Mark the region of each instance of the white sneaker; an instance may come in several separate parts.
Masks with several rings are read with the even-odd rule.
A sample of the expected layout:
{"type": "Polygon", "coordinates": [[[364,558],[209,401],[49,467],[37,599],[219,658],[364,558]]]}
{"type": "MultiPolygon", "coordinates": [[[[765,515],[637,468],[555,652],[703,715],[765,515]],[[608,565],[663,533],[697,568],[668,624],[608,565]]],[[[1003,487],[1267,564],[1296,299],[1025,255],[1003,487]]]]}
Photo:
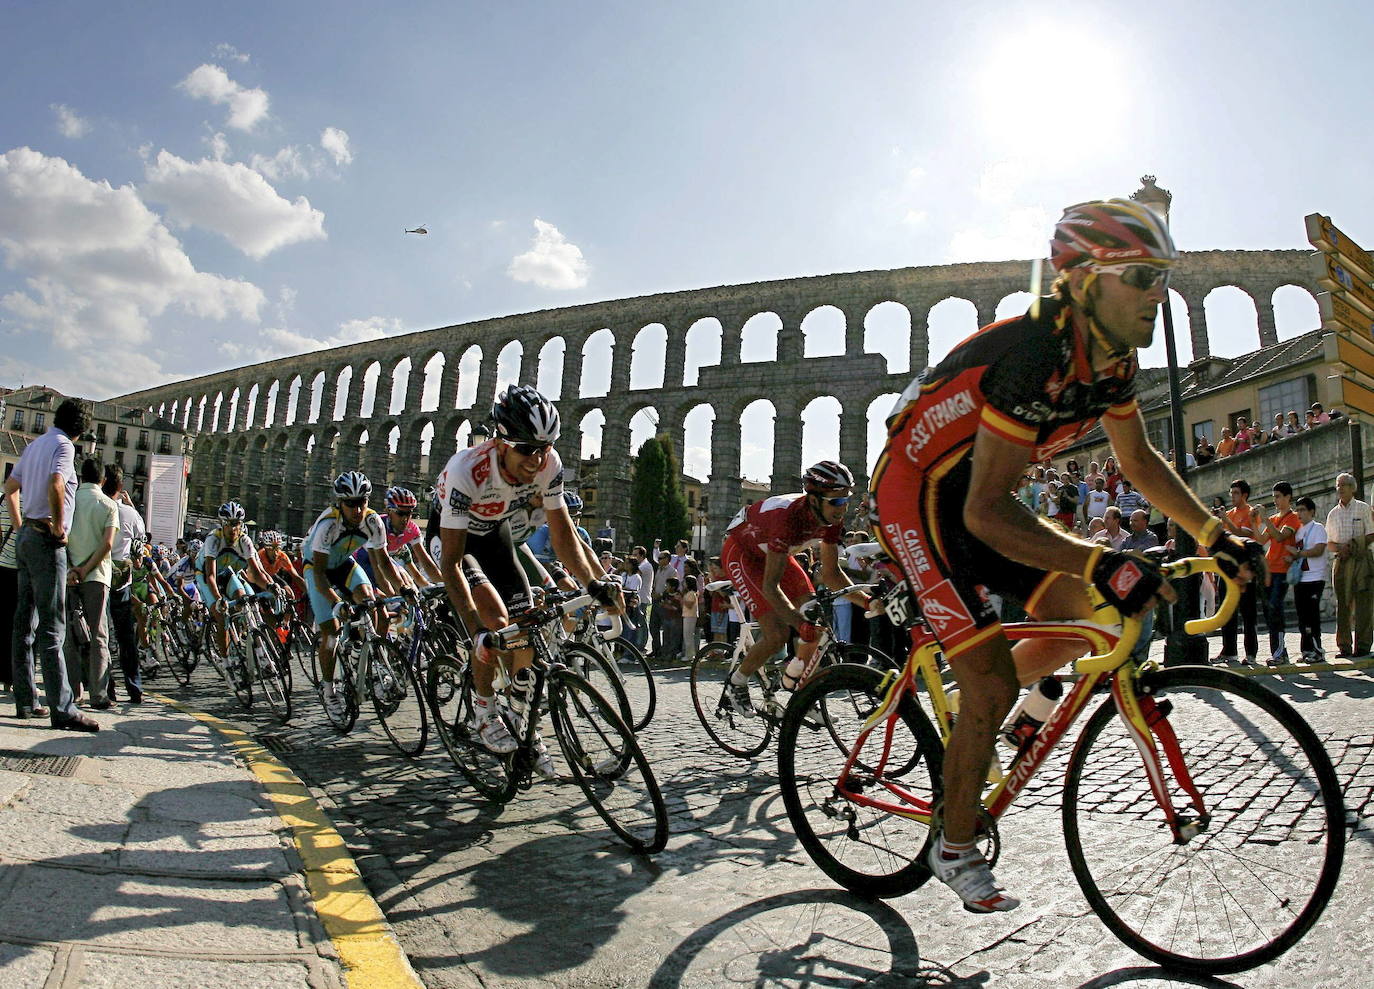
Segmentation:
{"type": "Polygon", "coordinates": [[[1019,906],[1020,901],[1003,893],[996,884],[989,865],[981,852],[976,850],[953,860],[943,857],[943,837],[937,836],[927,857],[927,864],[935,877],[948,886],[960,897],[966,910],[976,913],[1007,912],[1019,906]]]}
{"type": "Polygon", "coordinates": [[[1290,661],[1286,647],[1282,647],[1276,652],[1272,653],[1268,663],[1269,666],[1274,667],[1288,665],[1290,661]]]}
{"type": "Polygon", "coordinates": [[[490,751],[497,754],[507,754],[514,751],[517,747],[517,742],[503,721],[494,714],[482,718],[480,714],[477,718],[476,730],[481,743],[490,751]]]}
{"type": "Polygon", "coordinates": [[[346,701],[342,690],[336,681],[332,692],[322,684],[320,688],[321,700],[327,717],[332,721],[342,721],[346,716],[346,701]]]}
{"type": "Polygon", "coordinates": [[[536,732],[534,738],[533,752],[535,757],[534,766],[535,771],[545,782],[554,782],[558,780],[559,776],[556,770],[550,753],[546,744],[540,735],[536,732]]]}

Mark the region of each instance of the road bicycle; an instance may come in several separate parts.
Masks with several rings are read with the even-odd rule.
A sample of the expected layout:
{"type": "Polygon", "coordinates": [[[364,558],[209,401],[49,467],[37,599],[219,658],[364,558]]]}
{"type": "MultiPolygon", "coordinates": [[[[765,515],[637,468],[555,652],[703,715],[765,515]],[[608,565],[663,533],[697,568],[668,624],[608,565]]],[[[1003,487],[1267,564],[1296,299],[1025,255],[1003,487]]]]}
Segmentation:
{"type": "Polygon", "coordinates": [[[411,607],[404,596],[371,599],[360,604],[342,600],[334,607],[334,615],[340,626],[335,646],[335,687],[343,697],[342,710],[333,714],[326,705],[326,715],[337,732],[344,735],[354,727],[363,701],[369,698],[386,735],[396,749],[407,758],[414,758],[423,752],[428,738],[429,720],[427,705],[413,666],[399,643],[378,634],[371,614],[379,608],[411,607]]]}
{"type": "Polygon", "coordinates": [[[189,686],[191,676],[201,659],[205,642],[205,627],[208,623],[206,608],[197,600],[188,598],[179,590],[179,597],[172,598],[172,613],[167,625],[173,646],[170,667],[174,677],[182,687],[189,686]]]}
{"type": "MultiPolygon", "coordinates": [[[[979,828],[979,845],[993,864],[1000,850],[999,820],[1098,694],[1109,694],[1090,716],[1064,764],[1062,821],[1070,865],[1090,907],[1112,932],[1135,951],[1163,965],[1215,974],[1241,971],[1272,960],[1296,943],[1320,916],[1340,876],[1346,836],[1341,788],[1321,741],[1290,704],[1249,678],[1209,667],[1162,667],[1130,656],[1141,626],[1100,603],[1093,621],[1030,622],[1003,626],[1010,639],[1075,639],[1094,653],[1073,664],[1078,677],[1036,734],[1022,744],[1006,768],[990,767],[979,828]]],[[[779,776],[791,825],[814,862],[836,882],[861,895],[892,898],[913,891],[929,879],[926,855],[939,826],[943,751],[955,714],[937,668],[938,645],[902,581],[883,599],[891,618],[911,631],[912,646],[903,670],[886,672],[847,665],[824,671],[795,695],[786,711],[779,744],[779,776]],[[808,731],[804,725],[823,715],[835,734],[808,731]],[[935,715],[938,732],[917,697],[921,687],[935,715]]],[[[1164,566],[1170,578],[1212,571],[1231,586],[1224,608],[1213,618],[1187,622],[1188,633],[1206,633],[1224,624],[1241,596],[1213,560],[1189,558],[1164,566]]]]}
{"type": "MultiPolygon", "coordinates": [[[[479,740],[474,712],[472,672],[464,655],[439,656],[430,666],[427,688],[439,736],[455,765],[481,795],[500,804],[532,786],[539,715],[547,711],[564,760],[575,782],[601,818],[619,838],[636,851],[651,853],[663,849],[668,837],[667,809],[651,768],[627,721],[625,704],[614,702],[563,661],[567,650],[587,649],[575,643],[558,641],[563,618],[593,604],[593,599],[582,591],[550,592],[541,602],[511,616],[511,624],[495,633],[503,649],[531,647],[533,680],[524,692],[513,688],[510,676],[499,677],[507,685],[496,693],[498,713],[518,742],[516,750],[506,754],[491,753],[479,740]]],[[[619,620],[614,618],[609,634],[619,634],[619,620]]]]}
{"type": "MultiPolygon", "coordinates": [[[[571,637],[572,641],[589,648],[604,658],[606,662],[597,666],[585,662],[573,668],[594,682],[598,668],[607,670],[627,699],[630,707],[629,725],[636,733],[642,731],[651,721],[656,709],[657,690],[653,672],[641,650],[621,634],[607,639],[596,623],[595,610],[590,608],[583,612],[571,637]],[[633,688],[630,679],[635,681],[633,688]]],[[[570,657],[565,653],[565,662],[570,657]]]]}
{"type": "MultiPolygon", "coordinates": [[[[769,658],[757,674],[748,680],[754,716],[740,715],[728,701],[727,682],[755,642],[758,623],[742,622],[736,643],[712,642],[702,647],[694,658],[690,673],[691,694],[696,714],[711,739],[727,753],[750,759],[765,750],[782,719],[789,692],[782,682],[786,658],[781,654],[769,658]]],[[[830,621],[835,600],[855,591],[866,593],[878,585],[861,583],[834,593],[823,585],[816,588],[816,597],[803,608],[818,630],[817,648],[809,668],[800,679],[803,684],[814,671],[843,663],[854,663],[882,670],[897,669],[897,660],[870,646],[838,641],[830,621]]],[[[730,581],[722,580],[707,584],[705,589],[726,595],[738,615],[744,612],[730,581]]]]}
{"type": "Polygon", "coordinates": [[[224,622],[228,631],[229,649],[224,655],[219,652],[213,621],[204,622],[203,652],[229,685],[235,696],[245,708],[253,707],[255,683],[259,694],[268,704],[277,720],[284,724],[290,720],[292,713],[292,678],[290,665],[271,631],[259,616],[259,606],[275,610],[279,601],[276,590],[268,590],[231,599],[220,598],[224,622]]]}

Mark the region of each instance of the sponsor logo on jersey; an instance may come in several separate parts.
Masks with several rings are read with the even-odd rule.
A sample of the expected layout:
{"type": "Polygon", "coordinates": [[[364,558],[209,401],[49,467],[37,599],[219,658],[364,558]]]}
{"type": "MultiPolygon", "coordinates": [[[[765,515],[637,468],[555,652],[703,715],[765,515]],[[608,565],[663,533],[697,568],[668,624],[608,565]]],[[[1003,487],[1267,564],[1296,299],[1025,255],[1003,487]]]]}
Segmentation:
{"type": "Polygon", "coordinates": [[[894,544],[907,575],[913,577],[918,586],[923,586],[919,576],[932,570],[917,530],[911,528],[903,529],[895,523],[886,523],[883,527],[884,531],[889,537],[889,542],[894,544]]]}
{"type": "Polygon", "coordinates": [[[974,622],[967,609],[949,580],[944,580],[932,587],[923,590],[919,596],[920,607],[924,616],[938,636],[945,640],[973,628],[974,622]]]}
{"type": "Polygon", "coordinates": [[[475,503],[470,505],[469,510],[469,514],[485,517],[495,517],[500,516],[506,507],[506,503],[503,499],[498,501],[475,503]]]}
{"type": "Polygon", "coordinates": [[[1129,561],[1116,571],[1109,582],[1109,586],[1119,599],[1124,600],[1129,596],[1141,579],[1143,575],[1138,565],[1129,561]]]}
{"type": "Polygon", "coordinates": [[[908,429],[907,456],[914,460],[920,451],[940,430],[962,417],[977,412],[978,406],[970,389],[964,389],[956,394],[936,402],[913,419],[908,429]]]}
{"type": "Polygon", "coordinates": [[[479,486],[483,484],[490,475],[491,468],[489,456],[482,456],[473,463],[471,473],[474,482],[479,486]]]}
{"type": "Polygon", "coordinates": [[[1130,249],[1119,249],[1105,250],[1100,252],[1103,259],[1121,259],[1145,256],[1146,252],[1143,248],[1132,248],[1130,249]]]}

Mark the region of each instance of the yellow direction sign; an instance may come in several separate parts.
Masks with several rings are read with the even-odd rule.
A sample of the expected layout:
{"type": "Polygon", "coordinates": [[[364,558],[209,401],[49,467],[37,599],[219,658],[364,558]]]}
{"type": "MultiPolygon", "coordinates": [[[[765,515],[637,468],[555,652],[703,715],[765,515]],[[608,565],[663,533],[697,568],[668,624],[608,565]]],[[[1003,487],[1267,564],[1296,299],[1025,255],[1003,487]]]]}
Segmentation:
{"type": "Polygon", "coordinates": [[[1347,366],[1361,372],[1374,380],[1374,344],[1366,338],[1353,337],[1346,333],[1338,332],[1336,338],[1339,359],[1347,366]]]}
{"type": "Polygon", "coordinates": [[[1345,300],[1374,316],[1374,291],[1363,278],[1350,270],[1335,256],[1330,254],[1316,254],[1309,258],[1309,269],[1314,279],[1325,288],[1334,293],[1342,293],[1345,300]]]}
{"type": "Polygon", "coordinates": [[[1374,281],[1374,261],[1370,260],[1369,254],[1332,224],[1330,218],[1316,213],[1304,217],[1309,243],[1325,252],[1333,252],[1342,255],[1349,267],[1360,270],[1355,275],[1367,281],[1374,281]]]}
{"type": "Polygon", "coordinates": [[[1358,411],[1374,416],[1374,391],[1346,377],[1341,377],[1341,404],[1345,409],[1358,411]]]}
{"type": "Polygon", "coordinates": [[[1366,338],[1374,339],[1374,318],[1348,302],[1339,295],[1327,292],[1318,294],[1317,298],[1323,328],[1356,333],[1366,338]]]}

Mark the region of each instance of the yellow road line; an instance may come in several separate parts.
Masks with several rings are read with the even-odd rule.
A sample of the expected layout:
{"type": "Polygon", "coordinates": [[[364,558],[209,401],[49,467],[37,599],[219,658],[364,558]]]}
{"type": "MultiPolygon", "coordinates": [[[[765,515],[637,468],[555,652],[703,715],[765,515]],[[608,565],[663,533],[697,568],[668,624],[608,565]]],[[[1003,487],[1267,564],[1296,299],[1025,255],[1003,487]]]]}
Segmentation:
{"type": "Polygon", "coordinates": [[[305,879],[322,924],[339,954],[348,984],[363,989],[424,989],[377,903],[366,888],[359,871],[341,836],[298,776],[242,730],[217,717],[195,709],[164,695],[150,694],[158,700],[215,728],[245,761],[266,790],[282,820],[287,824],[303,864],[305,879]]]}

